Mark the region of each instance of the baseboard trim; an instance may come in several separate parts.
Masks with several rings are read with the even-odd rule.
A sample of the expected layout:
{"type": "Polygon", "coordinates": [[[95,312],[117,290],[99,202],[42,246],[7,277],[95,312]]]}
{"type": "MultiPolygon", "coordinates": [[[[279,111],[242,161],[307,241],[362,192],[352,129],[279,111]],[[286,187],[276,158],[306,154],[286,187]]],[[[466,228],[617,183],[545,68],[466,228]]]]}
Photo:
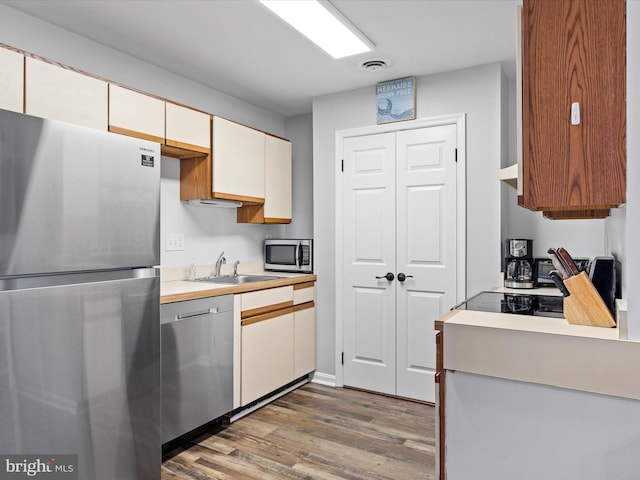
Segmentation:
{"type": "Polygon", "coordinates": [[[259,400],[254,404],[238,411],[230,416],[229,423],[232,423],[268,404],[296,389],[309,382],[308,377],[303,377],[298,381],[285,388],[278,390],[259,400]]]}
{"type": "Polygon", "coordinates": [[[319,372],[314,372],[310,382],[332,387],[336,388],[336,377],[337,376],[319,372]]]}

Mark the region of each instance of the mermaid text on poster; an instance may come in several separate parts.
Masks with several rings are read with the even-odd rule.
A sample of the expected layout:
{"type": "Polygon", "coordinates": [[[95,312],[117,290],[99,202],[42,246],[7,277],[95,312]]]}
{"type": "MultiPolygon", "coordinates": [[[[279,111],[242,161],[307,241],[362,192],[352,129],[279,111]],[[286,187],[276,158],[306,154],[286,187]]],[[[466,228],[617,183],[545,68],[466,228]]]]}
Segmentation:
{"type": "Polygon", "coordinates": [[[377,113],[377,124],[408,120],[416,119],[415,104],[415,77],[408,77],[399,79],[378,83],[376,87],[377,113]]]}

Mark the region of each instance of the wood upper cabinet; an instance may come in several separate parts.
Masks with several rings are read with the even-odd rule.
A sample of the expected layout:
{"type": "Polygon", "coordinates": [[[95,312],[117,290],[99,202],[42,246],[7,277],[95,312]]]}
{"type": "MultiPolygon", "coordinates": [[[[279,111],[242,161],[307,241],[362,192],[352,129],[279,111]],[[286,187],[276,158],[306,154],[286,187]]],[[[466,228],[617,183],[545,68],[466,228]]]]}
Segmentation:
{"type": "Polygon", "coordinates": [[[163,144],[165,140],[165,101],[109,83],[109,131],[139,138],[145,139],[163,144]]]}
{"type": "Polygon", "coordinates": [[[265,195],[265,133],[222,118],[214,116],[212,122],[212,193],[214,198],[233,199],[251,203],[264,203],[265,195]]]}
{"type": "Polygon", "coordinates": [[[105,81],[65,68],[26,56],[25,75],[25,114],[72,123],[102,130],[107,130],[108,108],[108,85],[105,81]]]}
{"type": "Polygon", "coordinates": [[[23,113],[24,107],[24,55],[5,48],[0,48],[0,108],[16,112],[23,113]]]}
{"type": "Polygon", "coordinates": [[[172,102],[166,102],[165,146],[171,147],[209,154],[211,150],[211,118],[209,114],[171,103],[172,102]]]}
{"type": "Polygon", "coordinates": [[[524,0],[522,11],[523,172],[522,194],[518,198],[519,204],[531,210],[543,210],[549,218],[592,218],[607,216],[610,209],[626,202],[626,45],[625,0],[524,0]]]}

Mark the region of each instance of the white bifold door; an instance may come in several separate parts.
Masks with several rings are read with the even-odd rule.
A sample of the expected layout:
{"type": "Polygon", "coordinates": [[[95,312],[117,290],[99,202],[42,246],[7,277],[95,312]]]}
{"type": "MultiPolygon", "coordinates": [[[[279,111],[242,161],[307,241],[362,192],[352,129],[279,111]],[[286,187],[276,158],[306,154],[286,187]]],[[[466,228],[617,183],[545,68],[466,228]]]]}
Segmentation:
{"type": "Polygon", "coordinates": [[[343,142],[344,170],[343,190],[344,274],[344,385],[435,403],[435,344],[434,321],[456,304],[456,124],[346,138],[343,142]]]}

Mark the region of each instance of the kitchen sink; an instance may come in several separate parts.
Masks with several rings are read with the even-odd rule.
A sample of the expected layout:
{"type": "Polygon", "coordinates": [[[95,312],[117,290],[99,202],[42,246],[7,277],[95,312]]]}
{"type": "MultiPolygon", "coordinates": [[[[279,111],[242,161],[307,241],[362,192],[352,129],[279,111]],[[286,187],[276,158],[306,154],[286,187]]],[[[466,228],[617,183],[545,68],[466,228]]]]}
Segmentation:
{"type": "Polygon", "coordinates": [[[276,276],[264,275],[238,275],[236,276],[223,276],[215,277],[213,276],[196,279],[196,281],[213,283],[234,285],[279,279],[283,277],[276,276]]]}

